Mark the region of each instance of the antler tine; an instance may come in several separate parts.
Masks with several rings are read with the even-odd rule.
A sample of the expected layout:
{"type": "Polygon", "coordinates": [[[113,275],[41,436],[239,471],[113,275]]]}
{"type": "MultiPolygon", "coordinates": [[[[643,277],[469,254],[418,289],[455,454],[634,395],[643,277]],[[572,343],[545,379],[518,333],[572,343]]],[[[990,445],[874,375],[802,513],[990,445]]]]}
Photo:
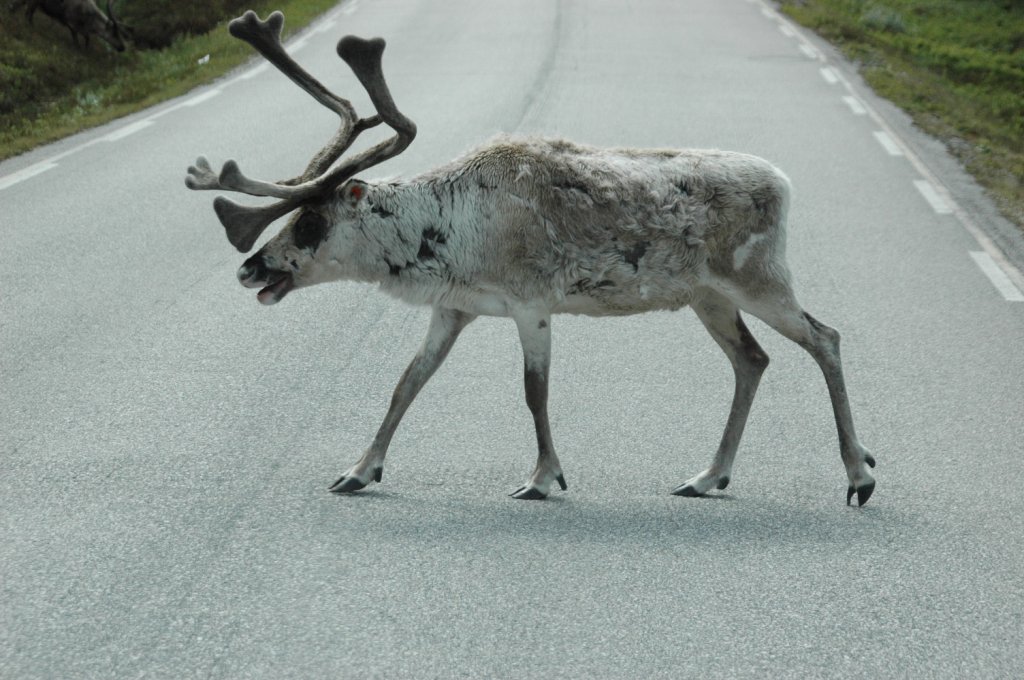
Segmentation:
{"type": "Polygon", "coordinates": [[[328,191],[358,173],[397,155],[406,149],[416,136],[417,126],[397,109],[383,74],[382,56],[386,43],[381,37],[367,40],[353,36],[346,36],[339,41],[336,52],[350,67],[366,90],[378,114],[372,120],[379,119],[390,126],[396,132],[394,136],[361,153],[309,183],[320,186],[322,191],[328,191]]]}
{"type": "MultiPolygon", "coordinates": [[[[379,115],[364,119],[359,118],[349,100],[339,97],[331,92],[290,57],[284,49],[280,37],[285,17],[278,11],[273,12],[266,21],[261,21],[254,11],[250,10],[229,23],[229,32],[235,37],[246,41],[285,75],[324,106],[338,114],[342,121],[341,128],[322,150],[317,153],[300,177],[276,183],[285,186],[295,186],[320,176],[350,147],[360,133],[381,123],[379,115]]],[[[224,187],[248,193],[241,185],[231,185],[224,187]]],[[[238,171],[235,177],[244,178],[238,171]]]]}
{"type": "Polygon", "coordinates": [[[285,200],[259,207],[240,205],[222,196],[217,196],[214,200],[214,209],[226,232],[229,242],[240,252],[244,253],[250,251],[261,234],[272,222],[286,215],[299,206],[300,202],[285,200]]]}
{"type": "Polygon", "coordinates": [[[321,186],[307,184],[323,174],[351,145],[360,133],[384,121],[379,115],[364,119],[358,117],[351,103],[329,91],[323,84],[313,77],[288,55],[281,42],[281,32],[284,22],[284,15],[276,10],[264,22],[250,9],[228,24],[231,35],[248,43],[285,75],[322,105],[337,114],[341,120],[340,128],[327,144],[315,155],[302,174],[295,178],[274,183],[257,180],[247,177],[233,160],[226,161],[219,175],[215,175],[208,164],[191,167],[186,182],[187,187],[198,190],[219,189],[239,192],[257,196],[268,196],[293,200],[312,198],[321,192],[321,186]]]}
{"type": "Polygon", "coordinates": [[[266,21],[261,21],[254,11],[248,10],[241,16],[231,21],[228,27],[231,35],[248,43],[285,75],[325,107],[333,111],[353,126],[357,117],[350,102],[334,94],[307,72],[287,54],[281,42],[281,32],[284,22],[284,15],[279,11],[273,12],[266,21]]]}
{"type": "Polygon", "coordinates": [[[338,54],[350,67],[366,90],[380,117],[399,134],[408,137],[410,142],[416,133],[416,125],[397,109],[383,74],[382,57],[386,44],[382,38],[366,40],[351,35],[340,39],[336,49],[338,54]]]}
{"type": "Polygon", "coordinates": [[[186,185],[195,190],[223,189],[258,196],[276,197],[283,201],[260,207],[244,207],[221,196],[214,200],[214,207],[231,243],[242,252],[250,250],[259,236],[270,224],[310,199],[321,197],[354,175],[402,152],[416,136],[416,125],[396,108],[383,75],[382,58],[385,43],[383,39],[365,40],[348,35],[337,44],[337,53],[350,67],[369,95],[378,114],[367,118],[358,118],[350,102],[332,93],[294,61],[283,48],[280,37],[284,19],[282,12],[273,12],[264,22],[250,10],[229,23],[229,31],[235,37],[247,42],[284,74],[325,107],[337,113],[341,120],[341,126],[330,142],[317,153],[299,177],[274,183],[252,179],[244,175],[234,160],[225,161],[220,172],[216,174],[205,157],[200,157],[188,170],[186,185]],[[385,122],[397,133],[393,137],[357,155],[332,170],[329,169],[361,132],[385,122]]]}
{"type": "Polygon", "coordinates": [[[194,165],[188,167],[185,182],[187,187],[194,190],[204,190],[217,189],[221,188],[217,174],[213,172],[208,160],[205,156],[199,156],[194,165]]]}
{"type": "MultiPolygon", "coordinates": [[[[373,117],[362,119],[353,118],[351,126],[343,125],[333,139],[312,161],[304,174],[297,179],[274,183],[247,178],[233,160],[226,161],[218,177],[214,178],[209,167],[190,168],[186,184],[193,189],[224,189],[260,196],[268,196],[295,201],[299,201],[321,195],[358,173],[401,153],[413,140],[416,134],[416,125],[397,109],[383,75],[382,56],[386,43],[382,38],[367,40],[352,36],[347,36],[338,42],[337,53],[350,67],[367,92],[378,113],[373,117]],[[396,135],[352,158],[329,172],[309,177],[313,170],[323,173],[354,140],[359,133],[383,122],[396,130],[396,135]]],[[[283,16],[276,12],[264,23],[250,11],[231,23],[232,34],[249,42],[274,63],[282,53],[289,63],[295,64],[281,49],[278,37],[283,16]]],[[[296,64],[293,70],[305,75],[322,90],[323,95],[343,102],[350,110],[352,105],[328,92],[296,64]]],[[[301,77],[289,72],[289,77],[298,82],[301,77]]]]}

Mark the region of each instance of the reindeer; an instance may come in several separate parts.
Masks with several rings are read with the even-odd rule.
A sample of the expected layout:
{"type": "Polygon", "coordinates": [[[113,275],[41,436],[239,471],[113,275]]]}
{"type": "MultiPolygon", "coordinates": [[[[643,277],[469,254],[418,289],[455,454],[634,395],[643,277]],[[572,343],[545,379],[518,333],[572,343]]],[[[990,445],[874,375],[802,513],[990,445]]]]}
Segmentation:
{"type": "Polygon", "coordinates": [[[795,298],[783,252],[791,183],[781,171],[759,157],[723,151],[689,150],[596,149],[561,140],[501,137],[446,165],[405,181],[363,181],[354,176],[402,152],[413,141],[417,126],[397,109],[382,72],[383,39],[342,38],[336,48],[367,92],[377,114],[358,118],[350,102],[331,93],[290,58],[279,41],[284,16],[276,11],[263,22],[251,11],[229,23],[230,34],[247,42],[311,96],[340,117],[340,129],[297,178],[274,183],[248,178],[231,159],[216,173],[204,156],[187,169],[186,186],[195,190],[218,189],[280,199],[262,207],[244,207],[218,195],[213,205],[232,245],[247,254],[270,223],[297,210],[283,229],[243,263],[236,275],[243,286],[256,289],[259,303],[274,305],[296,289],[335,280],[365,281],[406,302],[433,307],[425,340],[398,383],[381,426],[364,455],[328,489],[349,494],[381,480],[385,456],[395,430],[414,398],[445,358],[462,330],[479,315],[511,317],[516,323],[524,355],[525,397],[535,425],[539,456],[533,474],[511,496],[517,499],[544,499],[556,484],[568,488],[553,443],[547,408],[552,315],[561,313],[609,316],[691,307],[733,364],[735,391],[725,431],[710,466],[671,491],[678,496],[699,496],[728,486],[736,452],[761,375],[770,361],[744,323],[740,310],[756,317],[809,352],[823,372],[834,411],[841,456],[848,478],[847,503],[865,504],[874,490],[874,459],[857,440],[841,366],[838,332],[805,312],[795,298]],[[395,135],[335,165],[337,161],[363,131],[387,123],[395,135]]]}
{"type": "Polygon", "coordinates": [[[30,24],[37,9],[69,29],[76,46],[78,41],[79,34],[83,35],[85,46],[89,45],[90,36],[94,34],[119,52],[125,51],[125,27],[119,23],[113,13],[112,0],[107,1],[105,15],[97,6],[93,0],[19,0],[12,4],[11,9],[27,4],[26,15],[30,24]]]}

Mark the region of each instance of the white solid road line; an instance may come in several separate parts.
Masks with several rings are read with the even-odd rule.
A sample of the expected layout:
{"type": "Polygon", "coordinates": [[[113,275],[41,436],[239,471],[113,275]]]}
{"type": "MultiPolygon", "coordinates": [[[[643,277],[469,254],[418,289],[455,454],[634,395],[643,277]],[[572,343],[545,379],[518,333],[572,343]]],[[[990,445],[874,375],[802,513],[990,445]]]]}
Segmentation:
{"type": "Polygon", "coordinates": [[[48,160],[42,161],[0,178],[0,190],[5,189],[47,171],[57,167],[57,163],[48,160]]]}
{"type": "Polygon", "coordinates": [[[182,103],[181,106],[190,107],[194,107],[209,100],[221,94],[221,89],[217,88],[213,88],[182,103]]]}
{"type": "MultiPolygon", "coordinates": [[[[270,65],[268,61],[263,61],[238,77],[241,80],[248,80],[262,73],[268,69],[270,65]]],[[[230,81],[233,83],[236,81],[230,81]]]]}
{"type": "Polygon", "coordinates": [[[115,142],[153,125],[154,121],[148,119],[144,119],[121,127],[101,138],[101,141],[110,142],[115,142]]]}

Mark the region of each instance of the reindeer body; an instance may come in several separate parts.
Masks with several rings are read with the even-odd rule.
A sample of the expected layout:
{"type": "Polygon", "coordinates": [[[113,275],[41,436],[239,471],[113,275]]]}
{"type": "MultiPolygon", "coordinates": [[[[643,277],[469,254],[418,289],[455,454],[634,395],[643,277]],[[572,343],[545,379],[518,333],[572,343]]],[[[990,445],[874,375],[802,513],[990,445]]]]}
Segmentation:
{"type": "Polygon", "coordinates": [[[874,491],[873,458],[856,438],[841,365],[838,333],[804,311],[796,301],[785,259],[785,230],[790,191],[788,179],[768,161],[742,153],[698,150],[595,149],[560,140],[502,137],[448,164],[404,182],[363,182],[353,175],[403,151],[415,136],[416,126],[395,107],[380,68],[384,41],[344,37],[337,48],[366,89],[379,114],[359,120],[348,102],[330,92],[292,61],[279,42],[283,16],[274,12],[265,23],[249,12],[229,25],[233,35],[249,42],[312,97],[341,116],[341,129],[298,178],[275,183],[250,179],[230,160],[216,174],[203,156],[189,169],[185,184],[193,189],[223,189],[283,199],[267,206],[244,207],[219,196],[213,204],[232,244],[247,253],[271,222],[297,210],[286,226],[243,263],[237,274],[242,285],[259,289],[259,302],[273,305],[295,289],[335,280],[370,281],[401,300],[434,308],[426,339],[396,386],[389,409],[368,450],[329,490],[347,493],[381,481],[385,456],[393,435],[409,405],[443,361],[464,327],[480,314],[513,318],[523,347],[525,396],[537,434],[538,458],[533,474],[512,496],[519,499],[545,499],[554,484],[567,489],[547,416],[552,314],[565,312],[603,317],[691,307],[734,367],[735,394],[721,442],[710,466],[672,491],[679,496],[698,496],[728,486],[735,455],[767,357],[745,325],[739,311],[752,314],[808,351],[822,370],[830,394],[848,483],[847,504],[855,494],[862,506],[874,491]],[[397,135],[338,165],[333,165],[359,133],[385,121],[397,135]]]}
{"type": "Polygon", "coordinates": [[[26,15],[30,23],[37,9],[64,26],[69,30],[75,44],[78,45],[78,36],[82,35],[87,47],[91,35],[95,35],[106,42],[117,51],[125,50],[124,37],[124,27],[119,24],[113,14],[111,0],[107,1],[107,14],[102,13],[93,0],[22,0],[13,4],[12,8],[22,4],[27,4],[26,15]]]}
{"type": "MultiPolygon", "coordinates": [[[[717,277],[731,281],[747,267],[773,266],[783,278],[784,221],[789,195],[788,180],[768,162],[745,154],[696,150],[595,149],[560,140],[504,138],[406,183],[366,184],[355,211],[343,204],[336,229],[324,242],[324,261],[340,268],[316,274],[312,265],[303,268],[304,278],[295,287],[336,278],[378,282],[383,290],[410,303],[438,305],[480,315],[511,316],[510,309],[523,305],[594,316],[625,315],[660,309],[677,309],[691,303],[695,292],[717,277]],[[771,257],[748,258],[754,247],[771,257]],[[746,246],[747,256],[738,258],[735,253],[746,246]]],[[[272,266],[287,259],[271,245],[260,254],[272,266]]]]}

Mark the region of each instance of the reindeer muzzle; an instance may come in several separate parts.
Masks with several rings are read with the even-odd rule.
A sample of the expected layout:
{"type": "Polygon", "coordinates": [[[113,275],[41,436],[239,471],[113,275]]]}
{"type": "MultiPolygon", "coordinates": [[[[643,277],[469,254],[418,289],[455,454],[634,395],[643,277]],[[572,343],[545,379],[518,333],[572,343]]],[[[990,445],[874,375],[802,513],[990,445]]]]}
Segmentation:
{"type": "Polygon", "coordinates": [[[256,297],[261,304],[270,305],[277,303],[295,288],[295,282],[291,272],[268,268],[261,255],[257,254],[247,260],[238,270],[237,275],[240,283],[247,288],[261,288],[256,297]]]}

